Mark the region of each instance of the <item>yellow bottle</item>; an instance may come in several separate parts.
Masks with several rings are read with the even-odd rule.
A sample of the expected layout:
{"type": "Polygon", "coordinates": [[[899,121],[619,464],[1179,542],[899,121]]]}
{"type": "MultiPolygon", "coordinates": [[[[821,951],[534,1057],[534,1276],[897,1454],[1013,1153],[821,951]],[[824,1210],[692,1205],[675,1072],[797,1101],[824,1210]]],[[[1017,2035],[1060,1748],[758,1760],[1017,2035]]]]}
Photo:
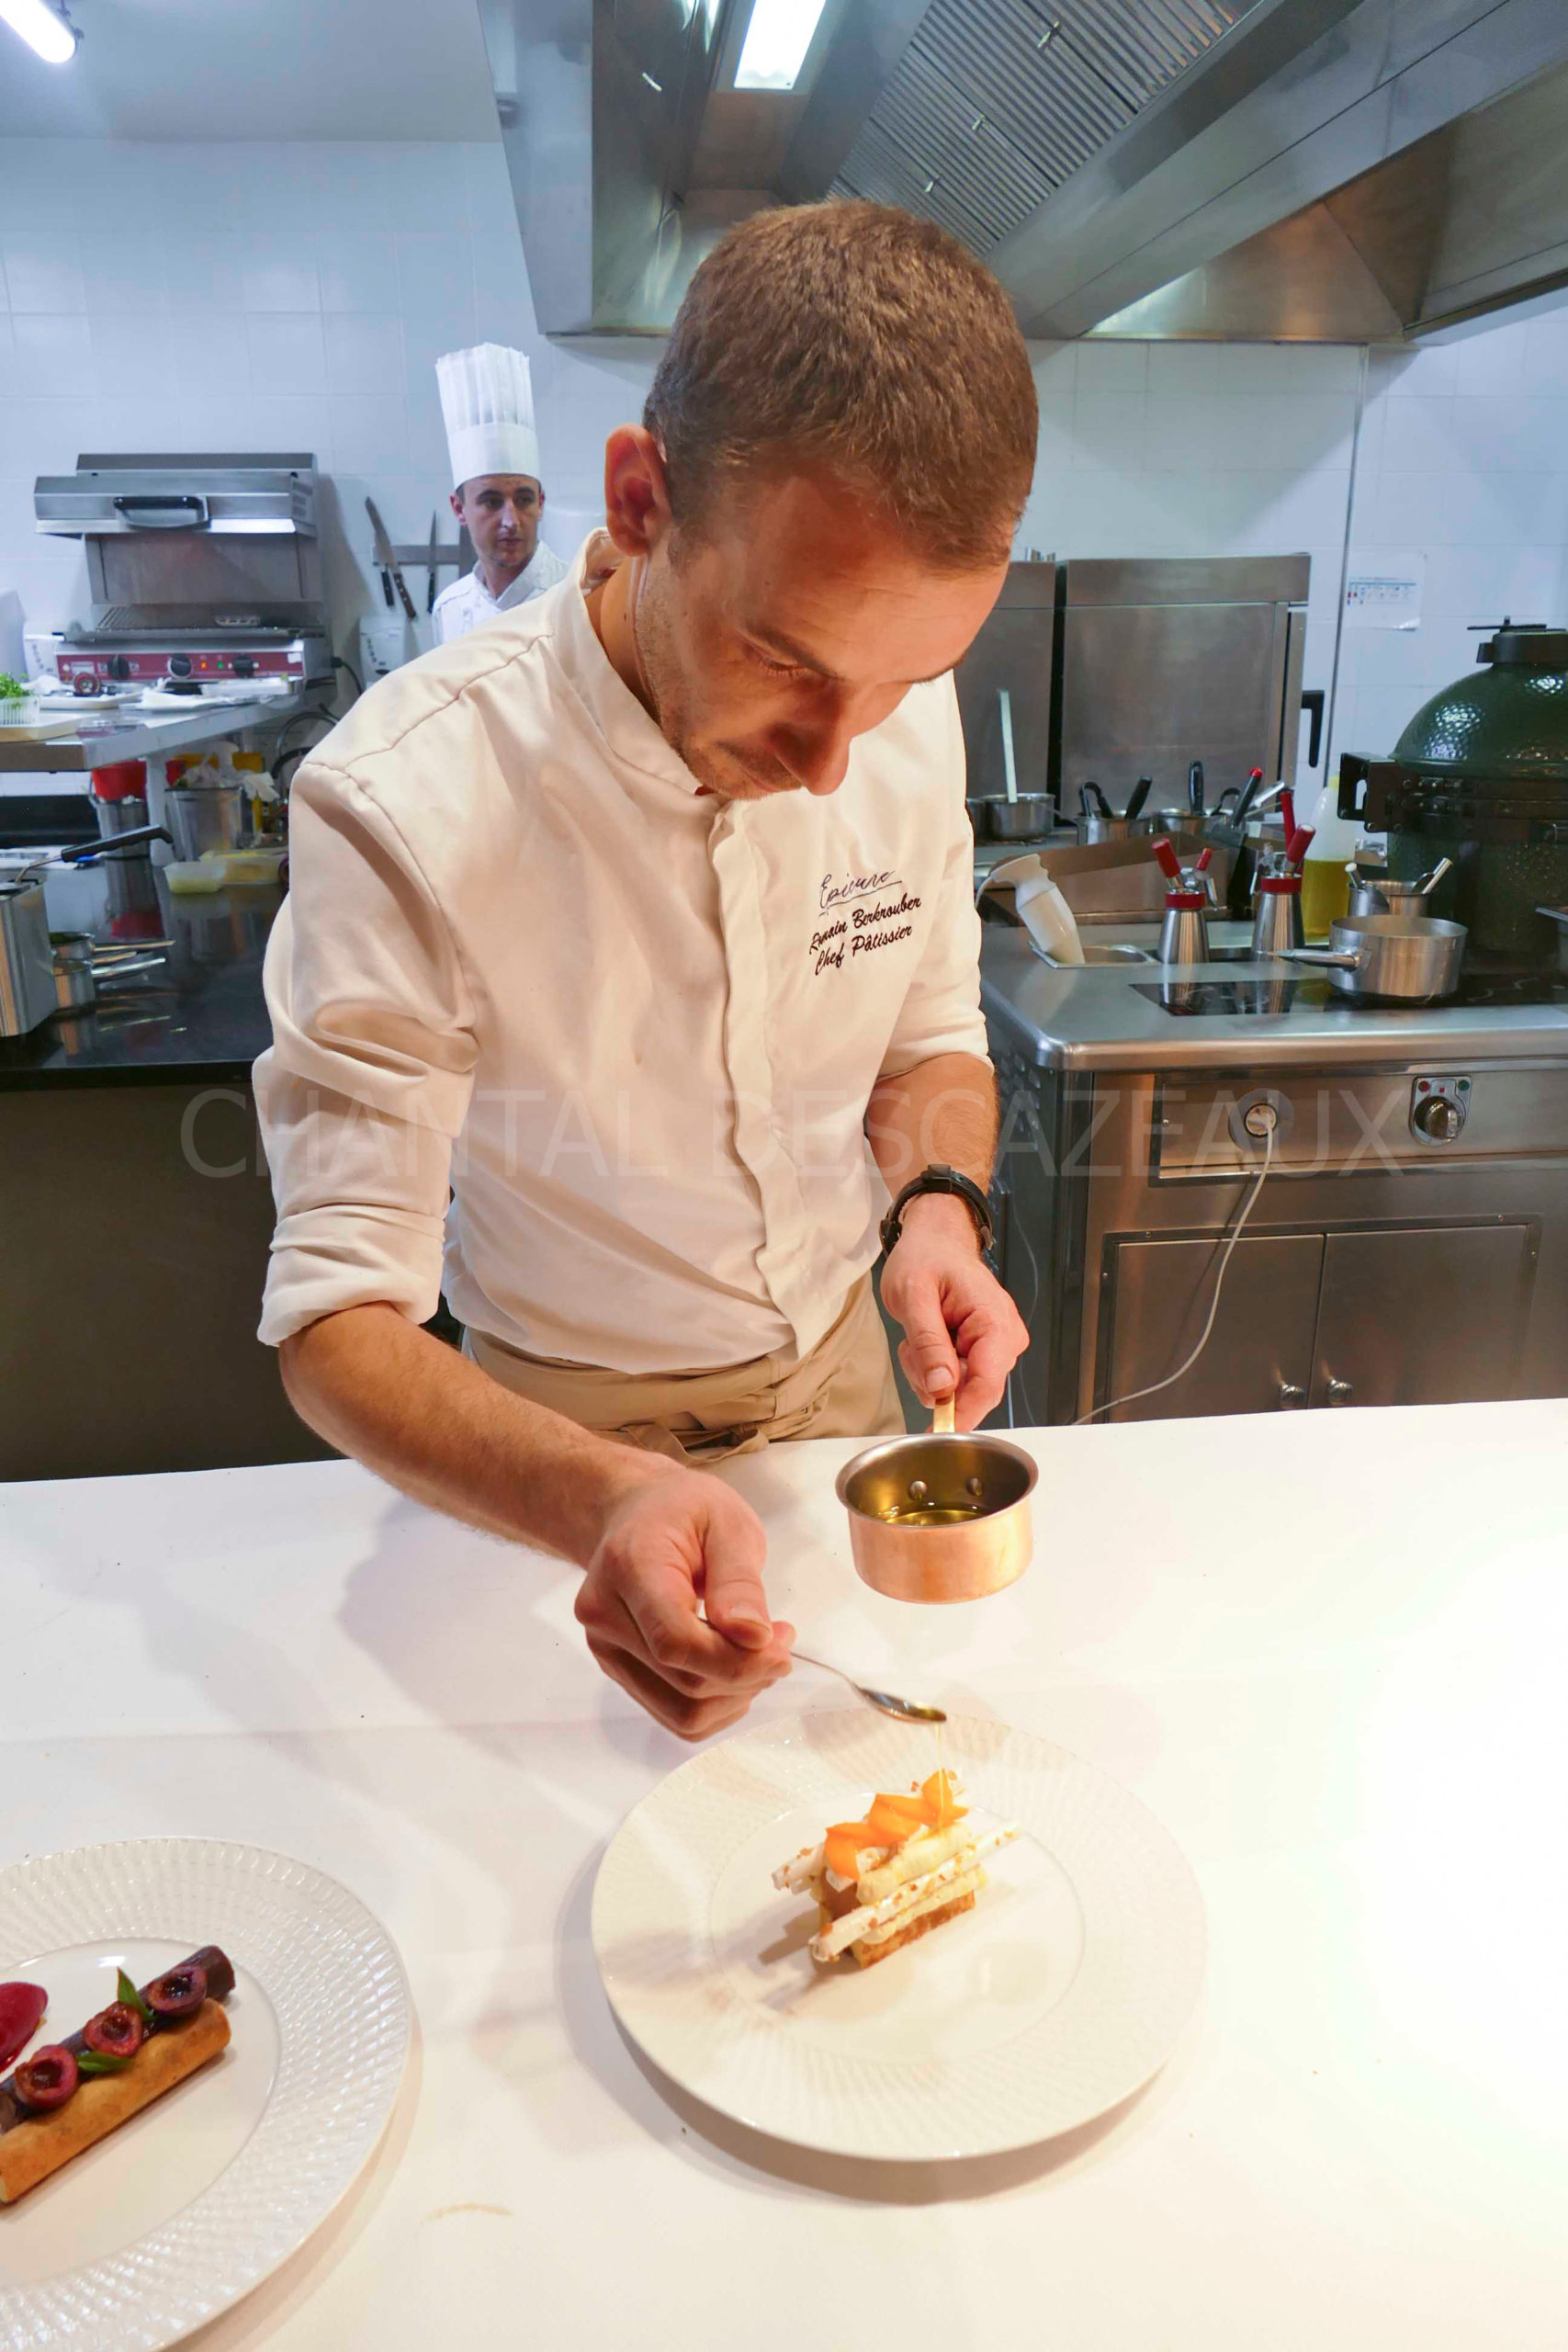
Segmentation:
{"type": "Polygon", "coordinates": [[[1309,852],[1303,867],[1302,914],[1304,935],[1309,943],[1327,938],[1333,922],[1348,914],[1351,883],[1343,854],[1318,858],[1309,852]]]}
{"type": "Polygon", "coordinates": [[[1338,776],[1337,769],[1322,789],[1311,816],[1304,820],[1312,826],[1314,837],[1303,867],[1302,917],[1306,941],[1316,942],[1327,939],[1332,922],[1348,914],[1351,881],[1347,868],[1359,845],[1361,829],[1357,821],[1337,815],[1338,776]]]}

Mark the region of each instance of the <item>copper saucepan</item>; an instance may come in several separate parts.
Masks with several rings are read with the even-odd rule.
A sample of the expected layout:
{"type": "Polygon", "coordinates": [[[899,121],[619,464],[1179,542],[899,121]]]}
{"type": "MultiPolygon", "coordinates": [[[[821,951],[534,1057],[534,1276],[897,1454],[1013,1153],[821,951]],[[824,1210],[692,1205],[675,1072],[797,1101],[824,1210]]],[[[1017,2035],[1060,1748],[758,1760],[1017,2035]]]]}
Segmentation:
{"type": "Polygon", "coordinates": [[[1023,1573],[1032,1555],[1031,1500],[1037,1466],[1023,1451],[990,1432],[953,1433],[951,1403],[933,1419],[932,1432],[883,1441],[852,1458],[839,1475],[835,1489],[848,1514],[854,1566],[863,1581],[888,1598],[928,1603],[950,1603],[980,1598],[1006,1588],[1023,1573]]]}

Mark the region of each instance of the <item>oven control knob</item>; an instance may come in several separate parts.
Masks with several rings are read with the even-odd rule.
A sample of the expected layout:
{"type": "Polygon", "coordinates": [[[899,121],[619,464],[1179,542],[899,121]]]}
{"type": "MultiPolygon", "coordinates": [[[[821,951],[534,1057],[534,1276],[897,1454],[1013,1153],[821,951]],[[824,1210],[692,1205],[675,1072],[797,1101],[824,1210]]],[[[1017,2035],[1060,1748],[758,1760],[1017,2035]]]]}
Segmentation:
{"type": "Polygon", "coordinates": [[[129,659],[123,655],[110,655],[107,662],[107,669],[109,678],[118,681],[129,680],[131,674],[131,666],[129,659]]]}
{"type": "Polygon", "coordinates": [[[1419,1102],[1413,1114],[1413,1124],[1417,1133],[1427,1141],[1445,1145],[1456,1139],[1463,1125],[1461,1114],[1454,1102],[1444,1096],[1433,1096],[1419,1102]]]}
{"type": "Polygon", "coordinates": [[[231,670],[234,678],[248,679],[256,675],[256,664],[254,656],[237,654],[232,658],[231,670]]]}
{"type": "Polygon", "coordinates": [[[176,652],[170,655],[168,661],[168,670],[170,674],[175,676],[188,676],[192,666],[190,655],[176,652]]]}

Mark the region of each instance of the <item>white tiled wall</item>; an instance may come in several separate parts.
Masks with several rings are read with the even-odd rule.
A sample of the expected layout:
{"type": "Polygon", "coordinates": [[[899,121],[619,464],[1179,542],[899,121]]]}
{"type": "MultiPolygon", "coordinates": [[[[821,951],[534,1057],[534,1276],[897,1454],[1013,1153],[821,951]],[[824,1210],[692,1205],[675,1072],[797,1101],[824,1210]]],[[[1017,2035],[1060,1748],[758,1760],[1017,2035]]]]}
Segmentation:
{"type": "MultiPolygon", "coordinates": [[[[328,570],[340,646],[359,612],[381,612],[363,499],[375,496],[395,538],[423,539],[434,508],[450,531],[434,357],[482,335],[531,352],[554,545],[569,553],[598,507],[603,438],[611,425],[638,413],[659,352],[655,343],[550,345],[536,332],[500,147],[304,143],[164,146],[0,139],[0,667],[10,658],[8,629],[58,626],[86,608],[83,560],[73,543],[38,538],[30,512],[33,476],[73,467],[79,449],[311,447],[334,486],[328,570]]],[[[1095,343],[1035,348],[1042,411],[1040,468],[1020,542],[1060,554],[1191,555],[1310,551],[1314,577],[1306,683],[1328,684],[1361,356],[1348,348],[1095,343]]],[[[1429,557],[1421,630],[1347,637],[1338,741],[1358,749],[1385,749],[1419,701],[1473,658],[1468,620],[1568,617],[1568,318],[1506,324],[1448,350],[1371,355],[1357,474],[1353,542],[1358,561],[1412,548],[1429,557]]]]}
{"type": "Polygon", "coordinates": [[[1331,665],[1361,354],[1348,347],[1090,342],[1035,347],[1035,374],[1041,405],[1040,462],[1021,535],[1025,544],[1059,555],[1191,557],[1308,551],[1313,560],[1304,685],[1326,687],[1331,665]]]}
{"type": "MultiPolygon", "coordinates": [[[[599,464],[606,430],[639,412],[659,351],[653,342],[561,350],[536,333],[502,153],[498,146],[351,144],[139,145],[0,139],[0,593],[16,592],[28,628],[57,627],[86,609],[85,569],[76,543],[37,537],[30,506],[35,475],[71,469],[80,450],[310,448],[333,483],[336,514],[326,537],[334,623],[345,649],[354,617],[382,609],[363,500],[374,495],[395,540],[424,540],[434,509],[447,540],[454,537],[434,363],[439,353],[486,337],[529,350],[547,479],[547,537],[570,553],[599,503],[599,464]]],[[[424,576],[410,571],[410,585],[423,612],[424,576]]]]}
{"type": "Polygon", "coordinates": [[[1474,664],[1478,625],[1513,618],[1563,622],[1568,606],[1568,312],[1521,321],[1504,320],[1482,334],[1446,347],[1371,353],[1352,521],[1352,565],[1367,571],[1396,567],[1410,551],[1426,558],[1423,619],[1417,631],[1346,631],[1340,671],[1338,742],[1347,749],[1386,753],[1421,702],[1474,664]]]}

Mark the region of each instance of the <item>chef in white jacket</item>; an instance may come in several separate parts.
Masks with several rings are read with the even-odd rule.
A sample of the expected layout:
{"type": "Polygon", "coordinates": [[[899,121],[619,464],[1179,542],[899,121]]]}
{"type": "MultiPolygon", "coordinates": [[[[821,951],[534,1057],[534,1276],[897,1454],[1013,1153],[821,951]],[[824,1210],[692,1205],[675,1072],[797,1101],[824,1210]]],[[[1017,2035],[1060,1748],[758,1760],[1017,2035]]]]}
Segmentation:
{"type": "Polygon", "coordinates": [[[500,345],[487,344],[439,357],[436,368],[452,470],[451,509],[468,532],[477,554],[476,566],[441,592],[433,608],[436,643],[447,642],[544,593],[565,576],[568,568],[538,537],[544,503],[528,361],[523,354],[500,345]]]}

